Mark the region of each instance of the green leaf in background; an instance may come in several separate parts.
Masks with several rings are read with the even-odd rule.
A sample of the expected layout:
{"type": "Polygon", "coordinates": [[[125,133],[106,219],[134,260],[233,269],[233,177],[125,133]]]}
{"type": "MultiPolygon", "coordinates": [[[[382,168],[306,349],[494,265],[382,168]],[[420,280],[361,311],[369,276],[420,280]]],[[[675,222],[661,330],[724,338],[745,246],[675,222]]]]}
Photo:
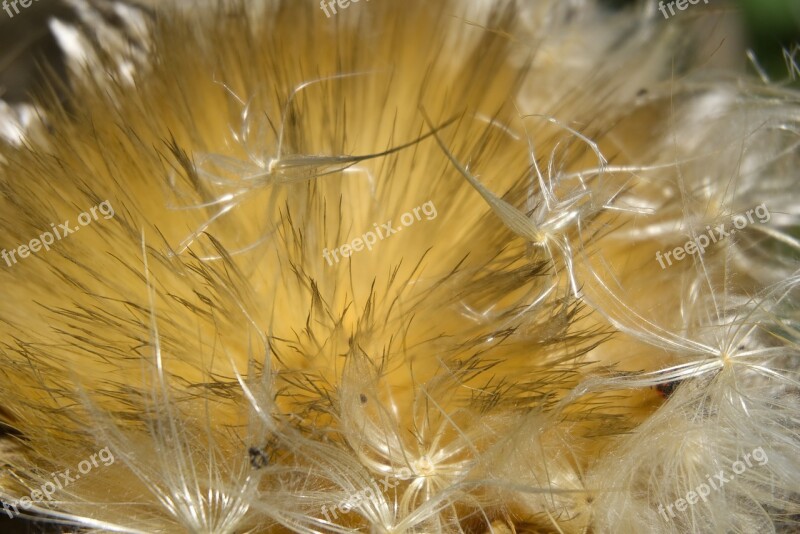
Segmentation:
{"type": "MultiPolygon", "coordinates": [[[[790,51],[800,45],[800,0],[737,0],[738,4],[741,8],[749,34],[750,45],[764,70],[774,79],[785,79],[790,74],[784,57],[783,50],[790,51]]],[[[798,53],[795,60],[800,61],[800,53],[798,53]]]]}

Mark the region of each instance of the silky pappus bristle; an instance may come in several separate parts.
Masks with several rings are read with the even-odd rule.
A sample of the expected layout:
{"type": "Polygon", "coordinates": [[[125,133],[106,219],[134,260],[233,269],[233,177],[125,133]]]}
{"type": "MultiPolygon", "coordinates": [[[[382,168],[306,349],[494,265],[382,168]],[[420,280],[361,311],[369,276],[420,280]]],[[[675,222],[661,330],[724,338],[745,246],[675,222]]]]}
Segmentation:
{"type": "Polygon", "coordinates": [[[35,514],[72,529],[102,532],[791,532],[800,513],[797,416],[798,296],[798,216],[793,170],[798,162],[798,93],[743,76],[705,75],[694,47],[710,38],[704,16],[663,22],[653,4],[615,12],[596,2],[429,2],[412,0],[329,5],[285,1],[221,4],[190,11],[163,4],[135,17],[136,46],[127,51],[113,35],[76,41],[74,55],[65,102],[46,92],[33,103],[42,124],[0,149],[0,277],[6,292],[0,307],[0,403],[3,512],[11,518],[35,514]]]}

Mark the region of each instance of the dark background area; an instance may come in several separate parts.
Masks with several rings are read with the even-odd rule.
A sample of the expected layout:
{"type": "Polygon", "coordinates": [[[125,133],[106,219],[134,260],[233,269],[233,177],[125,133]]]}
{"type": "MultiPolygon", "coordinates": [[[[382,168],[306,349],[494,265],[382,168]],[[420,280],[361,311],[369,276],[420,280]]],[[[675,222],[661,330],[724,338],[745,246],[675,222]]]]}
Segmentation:
{"type": "MultiPolygon", "coordinates": [[[[776,80],[787,78],[791,73],[783,54],[784,47],[788,52],[795,51],[796,62],[800,63],[800,0],[739,0],[735,3],[740,6],[747,29],[749,45],[754,51],[764,69],[776,80]]],[[[795,84],[799,81],[800,73],[794,72],[795,84]]]]}

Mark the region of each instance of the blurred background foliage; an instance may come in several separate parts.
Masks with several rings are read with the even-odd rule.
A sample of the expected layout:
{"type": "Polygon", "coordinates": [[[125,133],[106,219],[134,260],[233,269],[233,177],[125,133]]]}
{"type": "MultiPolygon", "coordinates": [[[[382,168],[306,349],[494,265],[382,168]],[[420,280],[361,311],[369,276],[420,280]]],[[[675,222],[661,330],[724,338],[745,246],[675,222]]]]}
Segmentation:
{"type": "MultiPolygon", "coordinates": [[[[785,56],[794,54],[795,60],[800,63],[800,0],[737,0],[736,4],[740,7],[746,27],[748,43],[754,52],[764,70],[774,79],[783,79],[792,73],[785,56]]],[[[794,72],[794,81],[796,85],[800,78],[800,72],[794,72]]]]}

